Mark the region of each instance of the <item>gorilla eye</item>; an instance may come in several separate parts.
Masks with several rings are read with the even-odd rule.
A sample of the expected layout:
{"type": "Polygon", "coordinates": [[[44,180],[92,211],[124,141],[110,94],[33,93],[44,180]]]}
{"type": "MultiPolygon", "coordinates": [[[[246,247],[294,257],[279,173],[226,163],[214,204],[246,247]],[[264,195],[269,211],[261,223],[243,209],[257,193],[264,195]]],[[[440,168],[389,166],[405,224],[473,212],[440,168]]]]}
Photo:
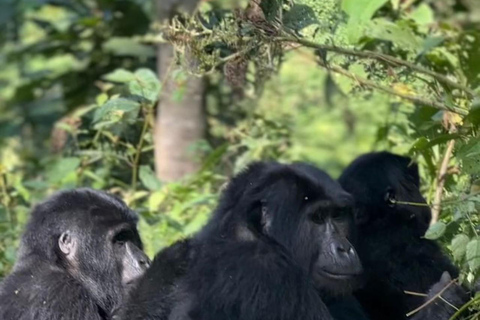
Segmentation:
{"type": "Polygon", "coordinates": [[[133,236],[132,232],[128,230],[123,230],[116,234],[113,240],[113,242],[115,245],[122,246],[127,242],[131,240],[133,236]]]}
{"type": "Polygon", "coordinates": [[[389,188],[386,193],[384,199],[388,206],[393,207],[396,205],[396,201],[395,194],[393,190],[389,188]]]}
{"type": "Polygon", "coordinates": [[[324,222],[324,218],[321,214],[317,213],[314,213],[310,215],[310,218],[313,223],[318,224],[323,224],[324,222]]]}

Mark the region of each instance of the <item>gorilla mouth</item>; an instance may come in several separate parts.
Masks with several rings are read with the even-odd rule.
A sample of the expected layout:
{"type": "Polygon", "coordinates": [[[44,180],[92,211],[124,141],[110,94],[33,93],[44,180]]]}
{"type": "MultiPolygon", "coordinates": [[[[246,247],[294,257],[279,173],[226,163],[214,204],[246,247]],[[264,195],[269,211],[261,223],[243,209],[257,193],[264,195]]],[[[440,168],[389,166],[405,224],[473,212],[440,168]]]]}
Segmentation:
{"type": "Polygon", "coordinates": [[[319,269],[318,272],[321,275],[327,278],[328,278],[336,280],[349,280],[359,275],[359,273],[355,273],[349,272],[351,273],[345,272],[346,273],[338,272],[334,272],[329,270],[323,269],[319,269]]]}

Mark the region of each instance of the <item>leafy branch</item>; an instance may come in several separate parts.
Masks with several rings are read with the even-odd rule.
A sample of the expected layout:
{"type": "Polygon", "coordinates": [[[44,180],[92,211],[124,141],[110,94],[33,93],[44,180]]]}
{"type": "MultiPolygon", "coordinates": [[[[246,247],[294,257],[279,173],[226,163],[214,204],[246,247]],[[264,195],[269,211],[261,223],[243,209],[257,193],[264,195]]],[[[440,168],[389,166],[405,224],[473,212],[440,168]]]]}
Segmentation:
{"type": "Polygon", "coordinates": [[[397,91],[388,87],[377,84],[377,83],[358,76],[340,67],[331,65],[326,65],[323,61],[319,61],[319,65],[329,70],[342,75],[351,79],[357,82],[361,85],[371,88],[393,95],[397,96],[401,98],[412,102],[413,103],[432,107],[441,110],[453,112],[462,115],[468,115],[468,111],[460,108],[454,107],[450,107],[444,104],[437,101],[425,99],[414,95],[405,94],[397,91]]]}
{"type": "Polygon", "coordinates": [[[448,77],[407,61],[386,54],[365,50],[359,51],[330,45],[320,44],[307,40],[295,37],[278,37],[274,41],[296,43],[306,47],[321,50],[335,52],[341,54],[353,56],[365,59],[374,59],[388,64],[395,67],[402,66],[406,67],[419,73],[427,75],[446,85],[460,90],[466,93],[471,98],[477,96],[474,91],[467,87],[451,80],[448,77]]]}

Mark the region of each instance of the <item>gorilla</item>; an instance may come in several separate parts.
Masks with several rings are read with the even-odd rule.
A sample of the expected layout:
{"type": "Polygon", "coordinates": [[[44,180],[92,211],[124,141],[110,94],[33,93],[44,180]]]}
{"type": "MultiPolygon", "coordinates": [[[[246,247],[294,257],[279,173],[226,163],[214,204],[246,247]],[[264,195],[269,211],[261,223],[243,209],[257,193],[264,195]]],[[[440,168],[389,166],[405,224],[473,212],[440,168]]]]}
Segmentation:
{"type": "Polygon", "coordinates": [[[172,306],[176,302],[174,292],[178,282],[186,273],[190,267],[194,251],[191,245],[191,239],[186,239],[177,242],[159,252],[155,257],[150,268],[138,281],[136,287],[132,290],[130,295],[126,302],[115,314],[113,320],[126,319],[168,319],[172,306]]]}
{"type": "Polygon", "coordinates": [[[328,320],[332,318],[321,298],[323,294],[335,295],[351,292],[363,269],[355,251],[348,239],[350,227],[353,223],[352,197],[324,172],[306,164],[287,165],[269,162],[258,162],[251,165],[232,180],[221,196],[220,203],[206,226],[193,238],[178,243],[160,253],[139,283],[120,318],[133,320],[137,319],[214,320],[222,319],[235,320],[328,320]]]}
{"type": "Polygon", "coordinates": [[[58,193],[34,208],[22,238],[17,260],[12,273],[0,284],[0,319],[7,320],[102,320],[111,319],[111,315],[121,304],[125,294],[145,271],[150,263],[142,250],[142,244],[136,228],[138,216],[120,200],[115,197],[102,192],[88,189],[78,189],[58,193]]]}
{"type": "MultiPolygon", "coordinates": [[[[385,152],[362,155],[346,168],[339,179],[341,186],[355,198],[355,213],[358,237],[355,245],[365,270],[366,284],[354,294],[372,320],[397,319],[407,319],[406,314],[424,303],[424,297],[405,294],[405,291],[425,293],[431,288],[435,292],[439,292],[439,287],[449,276],[458,277],[458,270],[435,242],[422,237],[428,228],[431,217],[431,212],[419,190],[420,182],[417,164],[411,164],[411,159],[385,152]],[[418,205],[409,205],[405,202],[420,204],[418,205]],[[445,270],[449,274],[442,277],[445,270]]],[[[443,308],[434,307],[423,311],[421,319],[448,319],[456,310],[443,302],[439,302],[443,308]]],[[[466,293],[457,284],[441,296],[454,305],[460,306],[465,299],[461,292],[466,293]]]]}

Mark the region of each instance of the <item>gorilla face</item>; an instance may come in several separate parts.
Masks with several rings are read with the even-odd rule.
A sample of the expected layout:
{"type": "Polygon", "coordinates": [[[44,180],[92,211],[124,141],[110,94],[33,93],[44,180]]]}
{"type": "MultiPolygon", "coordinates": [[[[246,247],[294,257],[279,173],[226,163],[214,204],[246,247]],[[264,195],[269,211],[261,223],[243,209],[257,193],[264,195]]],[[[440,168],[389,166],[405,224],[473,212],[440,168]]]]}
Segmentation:
{"type": "Polygon", "coordinates": [[[261,179],[254,178],[261,183],[249,185],[251,192],[247,191],[246,195],[252,202],[253,196],[258,199],[258,209],[253,209],[252,213],[258,210],[260,218],[253,220],[253,228],[257,229],[260,234],[271,239],[287,248],[298,264],[304,268],[313,277],[319,289],[335,294],[350,293],[357,284],[362,271],[362,265],[354,248],[349,241],[354,226],[352,197],[342,189],[338,183],[334,181],[324,172],[312,166],[302,163],[298,163],[290,166],[278,165],[268,168],[261,179]]]}
{"type": "Polygon", "coordinates": [[[386,227],[390,226],[395,227],[402,226],[408,228],[418,236],[422,236],[428,228],[431,217],[430,209],[419,191],[419,175],[417,165],[411,163],[411,159],[384,152],[367,154],[358,158],[346,168],[339,179],[343,188],[355,197],[356,217],[357,225],[362,228],[386,227]]]}
{"type": "Polygon", "coordinates": [[[18,263],[20,267],[32,254],[40,255],[52,265],[59,267],[76,279],[94,298],[99,307],[109,313],[121,303],[126,290],[146,271],[150,262],[142,250],[142,244],[136,227],[137,219],[136,213],[129,209],[122,201],[115,197],[102,192],[88,189],[78,189],[57,194],[35,208],[23,238],[18,263]]]}

